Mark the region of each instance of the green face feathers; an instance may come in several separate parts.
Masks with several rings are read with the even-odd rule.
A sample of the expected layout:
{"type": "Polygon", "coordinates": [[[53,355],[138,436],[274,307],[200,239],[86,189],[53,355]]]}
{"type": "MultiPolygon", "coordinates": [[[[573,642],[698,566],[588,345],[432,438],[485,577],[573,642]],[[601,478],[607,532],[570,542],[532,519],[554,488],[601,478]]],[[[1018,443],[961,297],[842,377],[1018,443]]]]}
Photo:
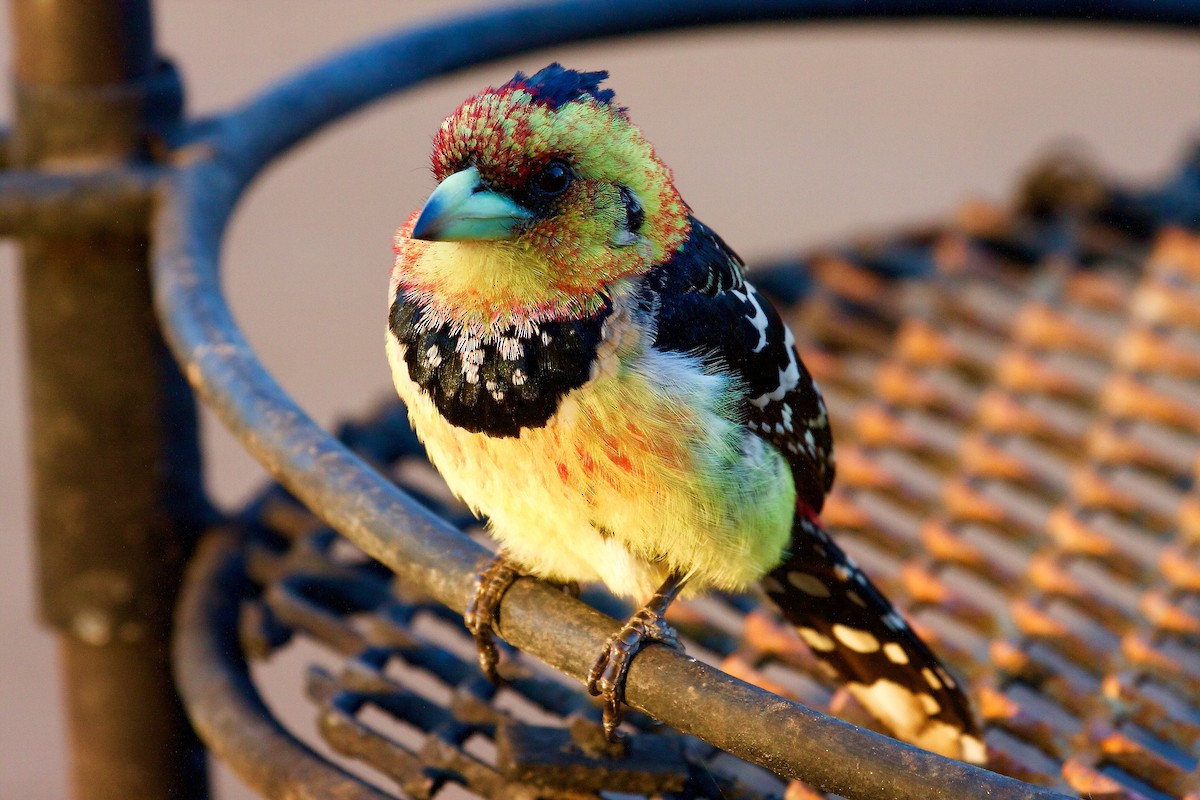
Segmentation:
{"type": "Polygon", "coordinates": [[[528,77],[520,73],[501,87],[484,91],[468,100],[444,121],[434,140],[433,169],[439,181],[465,169],[475,167],[485,188],[508,197],[533,213],[537,219],[515,233],[529,233],[533,242],[540,236],[573,239],[590,225],[606,242],[615,236],[614,226],[634,212],[651,263],[661,261],[685,239],[688,228],[686,207],[676,191],[671,174],[622,107],[615,106],[613,90],[600,88],[606,72],[578,72],[553,64],[528,77]],[[631,213],[627,201],[632,199],[635,205],[631,213]]]}
{"type": "Polygon", "coordinates": [[[617,280],[645,273],[666,260],[686,241],[691,224],[688,208],[675,189],[670,172],[623,108],[615,105],[613,91],[599,87],[607,73],[571,71],[554,64],[528,77],[520,73],[509,82],[471,97],[444,120],[434,139],[433,170],[439,184],[421,211],[401,231],[396,246],[406,286],[452,315],[464,315],[482,323],[557,318],[595,310],[617,280]]]}

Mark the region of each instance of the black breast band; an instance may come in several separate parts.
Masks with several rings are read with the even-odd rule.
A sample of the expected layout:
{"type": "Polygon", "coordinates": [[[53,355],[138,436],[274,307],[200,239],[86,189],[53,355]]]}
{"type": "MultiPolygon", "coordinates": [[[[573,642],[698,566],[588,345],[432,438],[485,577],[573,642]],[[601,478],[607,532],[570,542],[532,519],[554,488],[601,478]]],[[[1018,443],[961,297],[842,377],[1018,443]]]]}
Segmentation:
{"type": "Polygon", "coordinates": [[[613,309],[607,297],[602,307],[589,318],[545,322],[495,332],[460,329],[451,322],[432,323],[426,310],[400,289],[391,309],[389,322],[391,331],[405,348],[404,356],[411,379],[429,395],[440,412],[451,424],[473,432],[499,437],[516,437],[523,428],[542,428],[555,413],[566,394],[587,382],[601,337],[602,325],[613,309]]]}

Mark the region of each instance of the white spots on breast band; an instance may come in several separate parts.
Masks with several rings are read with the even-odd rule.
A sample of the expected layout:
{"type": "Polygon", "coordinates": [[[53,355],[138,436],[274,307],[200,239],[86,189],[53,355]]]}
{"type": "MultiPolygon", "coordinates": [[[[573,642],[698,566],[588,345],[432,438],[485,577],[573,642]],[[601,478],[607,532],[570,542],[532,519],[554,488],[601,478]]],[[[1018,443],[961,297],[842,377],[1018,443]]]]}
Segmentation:
{"type": "Polygon", "coordinates": [[[475,384],[479,383],[479,370],[485,358],[481,338],[468,332],[459,339],[456,350],[460,353],[464,378],[468,383],[475,384]]]}
{"type": "Polygon", "coordinates": [[[515,337],[501,337],[498,343],[498,350],[502,358],[508,361],[515,361],[521,358],[524,354],[524,349],[519,339],[515,337]]]}

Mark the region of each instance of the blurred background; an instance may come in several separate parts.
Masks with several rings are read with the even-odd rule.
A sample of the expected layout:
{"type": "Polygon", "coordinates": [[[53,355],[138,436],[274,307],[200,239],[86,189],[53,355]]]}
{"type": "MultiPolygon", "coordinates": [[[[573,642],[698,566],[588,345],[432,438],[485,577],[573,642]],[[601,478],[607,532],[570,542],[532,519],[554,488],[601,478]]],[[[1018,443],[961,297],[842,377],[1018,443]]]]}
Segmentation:
{"type": "MultiPolygon", "coordinates": [[[[1109,173],[1128,182],[1152,181],[1170,170],[1200,128],[1200,50],[1192,37],[1070,27],[923,24],[880,26],[764,26],[653,37],[555,49],[462,73],[376,106],[306,142],[253,185],[233,221],[225,245],[225,283],[236,317],[266,365],[308,412],[325,425],[363,411],[391,393],[382,346],[391,231],[434,187],[427,164],[431,137],[442,117],[477,89],[558,59],[571,68],[610,70],[612,87],[673,169],[681,191],[699,217],[719,231],[751,263],[863,232],[950,214],[967,197],[1006,201],[1021,172],[1048,150],[1073,144],[1109,173]]],[[[4,242],[0,257],[0,797],[64,797],[68,783],[54,638],[36,623],[26,448],[22,329],[15,247],[4,242]]],[[[157,4],[156,31],[161,52],[174,59],[185,77],[190,115],[205,115],[237,104],[277,78],[338,49],[415,21],[487,4],[465,0],[299,0],[246,3],[241,0],[164,0],[157,4]]],[[[208,486],[219,505],[234,509],[263,482],[264,473],[207,413],[202,420],[208,486]]],[[[251,796],[226,774],[216,781],[223,798],[251,796]]],[[[0,28],[0,63],[11,64],[8,24],[0,28]]],[[[12,92],[0,81],[0,107],[9,118],[12,92]]],[[[268,693],[283,705],[287,692],[268,693]]]]}

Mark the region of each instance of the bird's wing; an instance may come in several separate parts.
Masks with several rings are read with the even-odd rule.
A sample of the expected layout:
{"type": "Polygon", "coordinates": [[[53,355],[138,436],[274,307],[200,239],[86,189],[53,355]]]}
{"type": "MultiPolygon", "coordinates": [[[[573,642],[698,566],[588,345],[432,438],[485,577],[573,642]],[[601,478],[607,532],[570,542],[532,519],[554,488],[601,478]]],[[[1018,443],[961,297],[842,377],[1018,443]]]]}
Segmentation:
{"type": "Polygon", "coordinates": [[[950,674],[886,599],[823,529],[817,515],[834,478],[831,431],[820,392],[795,352],[792,335],[772,305],[744,279],[741,260],[714,232],[695,220],[690,237],[674,258],[649,275],[647,285],[656,295],[656,348],[696,353],[737,375],[744,389],[743,423],[778,449],[790,463],[799,502],[787,553],[763,583],[768,594],[818,657],[837,672],[860,701],[900,737],[950,756],[981,762],[985,753],[967,698],[950,674]]]}
{"type": "Polygon", "coordinates": [[[793,336],[771,303],[743,278],[743,260],[713,231],[693,218],[690,236],[673,258],[648,274],[646,287],[656,296],[656,348],[698,354],[717,368],[727,369],[736,375],[745,393],[740,407],[741,422],[777,448],[789,462],[799,498],[814,512],[819,512],[835,475],[829,420],[817,386],[795,352],[793,336]]]}
{"type": "Polygon", "coordinates": [[[823,528],[817,516],[796,515],[790,547],[782,563],[769,573],[762,583],[766,592],[819,660],[833,668],[857,699],[900,738],[949,756],[981,763],[986,757],[975,718],[964,690],[888,600],[823,528]]]}

